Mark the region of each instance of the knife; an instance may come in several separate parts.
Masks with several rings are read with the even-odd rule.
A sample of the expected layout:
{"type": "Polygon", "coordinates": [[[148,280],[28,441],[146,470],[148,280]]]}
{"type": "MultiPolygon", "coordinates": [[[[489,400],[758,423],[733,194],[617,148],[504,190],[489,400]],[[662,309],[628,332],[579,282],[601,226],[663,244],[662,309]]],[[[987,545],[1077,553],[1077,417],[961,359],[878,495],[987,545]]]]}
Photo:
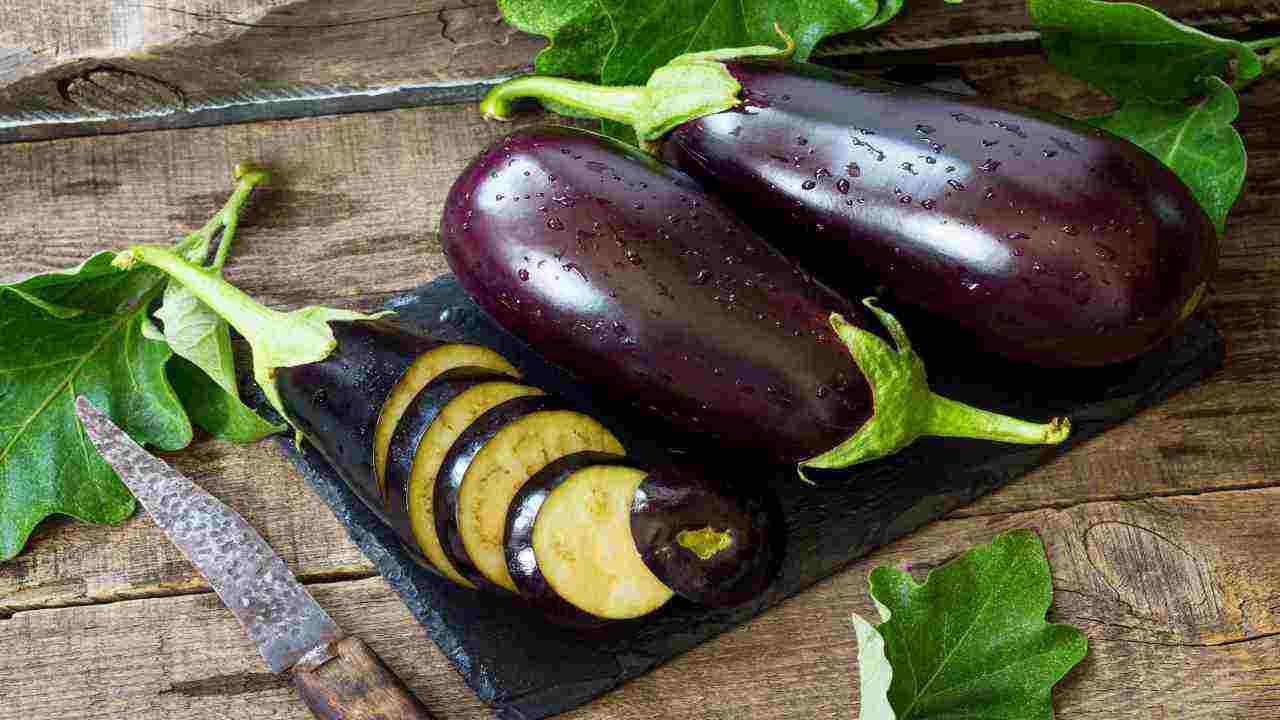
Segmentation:
{"type": "Polygon", "coordinates": [[[294,685],[314,716],[322,720],[433,720],[429,712],[382,660],[358,638],[345,634],[303,586],[261,536],[240,515],[133,441],[83,395],[76,399],[76,412],[90,440],[163,530],[207,580],[246,631],[273,672],[291,674],[294,685]]]}

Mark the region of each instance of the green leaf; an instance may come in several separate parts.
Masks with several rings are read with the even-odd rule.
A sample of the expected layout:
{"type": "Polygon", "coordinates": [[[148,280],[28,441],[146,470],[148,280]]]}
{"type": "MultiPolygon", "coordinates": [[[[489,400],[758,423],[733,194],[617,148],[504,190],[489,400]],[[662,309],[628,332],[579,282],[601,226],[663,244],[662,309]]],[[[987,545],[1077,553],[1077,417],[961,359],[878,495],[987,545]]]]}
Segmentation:
{"type": "Polygon", "coordinates": [[[1242,189],[1247,163],[1243,141],[1231,124],[1238,115],[1239,107],[1235,93],[1223,80],[1213,77],[1203,81],[1204,95],[1199,101],[1189,104],[1180,102],[1164,104],[1138,99],[1128,101],[1115,113],[1091,120],[1094,124],[1139,145],[1169,166],[1190,189],[1212,219],[1220,235],[1224,229],[1228,213],[1242,189]]]}
{"type": "Polygon", "coordinates": [[[161,307],[156,311],[155,316],[162,321],[164,337],[175,353],[204,371],[212,381],[232,395],[238,393],[229,329],[226,323],[180,284],[170,282],[165,290],[161,307]]]}
{"type": "MultiPolygon", "coordinates": [[[[166,367],[174,353],[147,313],[171,281],[153,268],[117,269],[119,255],[104,251],[69,270],[47,273],[0,286],[0,562],[20,553],[34,527],[47,516],[60,513],[91,522],[118,522],[130,516],[135,506],[130,494],[84,435],[74,412],[74,398],[84,394],[136,440],[161,450],[176,450],[189,444],[193,433],[187,410],[217,426],[219,408],[227,407],[229,394],[211,380],[204,381],[224,398],[186,392],[186,410],[167,377],[166,367]]],[[[225,207],[201,229],[176,245],[175,252],[205,255],[214,232],[226,225],[226,235],[233,235],[241,205],[266,173],[247,166],[237,168],[238,186],[225,207]]],[[[251,437],[254,427],[230,405],[220,423],[228,436],[251,437]]],[[[224,243],[215,262],[220,266],[226,252],[224,243]]]]}
{"type": "Polygon", "coordinates": [[[1236,80],[1242,84],[1256,78],[1262,73],[1262,63],[1258,55],[1243,43],[1217,37],[1177,22],[1152,9],[1137,4],[1101,2],[1097,0],[1029,0],[1028,7],[1033,20],[1041,32],[1041,41],[1052,63],[1061,70],[1090,83],[1119,99],[1141,98],[1158,101],[1180,100],[1198,94],[1201,78],[1214,75],[1226,77],[1232,60],[1236,61],[1236,80]]]}
{"type": "Polygon", "coordinates": [[[932,718],[963,718],[1013,720],[1052,720],[1051,688],[1084,657],[1088,644],[1083,634],[1071,626],[1050,624],[1044,620],[1053,596],[1049,566],[1038,537],[1030,530],[1014,530],[998,536],[991,544],[978,546],[930,574],[924,584],[917,584],[907,572],[880,566],[870,573],[870,590],[885,622],[873,629],[858,617],[855,622],[860,648],[863,720],[904,720],[932,718]],[[884,680],[886,673],[890,678],[886,692],[884,680]]]}
{"type": "Polygon", "coordinates": [[[875,0],[685,0],[673,3],[654,0],[499,0],[499,8],[509,23],[522,30],[550,38],[551,44],[536,57],[535,69],[540,74],[574,78],[611,85],[643,84],[654,70],[679,55],[698,51],[763,44],[779,45],[775,23],[795,38],[797,60],[806,59],[818,41],[827,36],[885,22],[902,6],[900,0],[887,0],[883,5],[875,0]]]}
{"type": "Polygon", "coordinates": [[[238,443],[250,443],[284,430],[286,425],[269,423],[247,406],[241,400],[216,383],[200,368],[184,358],[174,357],[168,365],[168,376],[175,390],[195,423],[218,438],[238,443]]]}
{"type": "Polygon", "coordinates": [[[117,423],[136,440],[166,451],[181,448],[191,442],[192,427],[163,370],[172,353],[166,344],[143,337],[148,304],[159,295],[166,281],[161,274],[145,269],[122,274],[109,270],[113,254],[102,252],[72,271],[52,273],[0,288],[0,562],[18,554],[35,526],[50,514],[60,513],[91,522],[120,522],[133,512],[135,503],[126,489],[82,433],[72,405],[77,395],[84,394],[97,406],[106,409],[117,423]],[[50,305],[75,312],[49,311],[50,305]]]}

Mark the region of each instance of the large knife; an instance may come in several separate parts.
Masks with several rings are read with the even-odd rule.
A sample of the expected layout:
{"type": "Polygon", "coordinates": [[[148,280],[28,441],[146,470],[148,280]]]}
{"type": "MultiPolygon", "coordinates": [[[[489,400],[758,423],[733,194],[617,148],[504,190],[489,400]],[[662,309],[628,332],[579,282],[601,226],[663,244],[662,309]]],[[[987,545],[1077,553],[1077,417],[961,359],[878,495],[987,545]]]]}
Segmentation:
{"type": "Polygon", "coordinates": [[[274,673],[290,673],[296,688],[314,716],[323,720],[429,720],[433,717],[374,652],[356,637],[346,635],[320,606],[263,538],[237,513],[133,441],[83,396],[76,399],[76,411],[90,440],[151,515],[153,519],[202,574],[245,629],[274,673]]]}

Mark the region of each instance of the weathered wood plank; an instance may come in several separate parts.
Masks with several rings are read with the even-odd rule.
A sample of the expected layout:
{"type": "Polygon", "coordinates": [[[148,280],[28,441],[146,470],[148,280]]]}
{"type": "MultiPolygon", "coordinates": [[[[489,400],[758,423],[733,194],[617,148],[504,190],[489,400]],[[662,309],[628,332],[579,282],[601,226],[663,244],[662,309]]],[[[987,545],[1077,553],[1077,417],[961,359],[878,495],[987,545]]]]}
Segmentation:
{"type": "MultiPolygon", "coordinates": [[[[872,565],[908,563],[920,575],[972,545],[1013,527],[1034,527],[1045,540],[1057,590],[1053,619],[1082,627],[1092,644],[1088,660],[1065,680],[1055,701],[1061,718],[1205,718],[1241,720],[1272,716],[1280,700],[1280,563],[1270,550],[1280,488],[1131,502],[1093,503],[1073,508],[939,522],[883,550],[812,590],[567,717],[626,720],[657,717],[798,719],[856,716],[855,650],[848,613],[871,614],[864,578],[872,565]]],[[[1,623],[0,702],[13,716],[36,720],[142,717],[227,718],[305,718],[288,685],[269,675],[228,612],[209,594],[20,613],[1,623]]],[[[381,578],[312,586],[319,600],[343,626],[359,634],[444,718],[481,718],[487,716],[381,578]]]]}
{"type": "MultiPolygon", "coordinates": [[[[434,235],[439,209],[451,181],[477,149],[509,128],[482,123],[468,107],[451,107],[0,147],[0,265],[0,275],[70,266],[93,251],[134,242],[168,242],[197,225],[220,205],[228,189],[230,168],[240,159],[258,159],[276,168],[277,180],[250,210],[227,272],[233,281],[273,305],[336,304],[370,308],[445,271],[434,235]]],[[[1241,127],[1251,152],[1250,183],[1231,223],[1209,310],[1230,341],[1228,366],[1209,381],[958,513],[962,515],[1002,513],[1105,499],[1132,498],[1280,484],[1280,409],[1271,401],[1280,388],[1276,359],[1280,333],[1280,145],[1272,130],[1280,119],[1280,81],[1269,80],[1245,94],[1241,127]]],[[[146,519],[136,519],[122,529],[95,528],[71,522],[55,522],[39,530],[33,549],[0,569],[0,611],[172,592],[199,582],[146,519]]],[[[268,445],[245,448],[205,441],[173,458],[241,511],[309,578],[371,573],[371,569],[287,464],[268,445]]],[[[979,83],[992,94],[1061,109],[1098,108],[1097,98],[1048,70],[1040,60],[1021,58],[969,65],[979,83]]]]}
{"type": "Polygon", "coordinates": [[[127,112],[187,107],[265,88],[346,86],[354,88],[471,80],[509,73],[529,63],[542,42],[502,23],[493,0],[162,0],[152,3],[116,0],[46,2],[42,0],[5,0],[0,15],[8,19],[0,33],[0,78],[0,116],[26,111],[127,112]]]}
{"type": "MultiPolygon", "coordinates": [[[[449,83],[508,74],[528,64],[545,41],[519,32],[502,22],[493,0],[158,0],[149,4],[125,0],[4,0],[0,7],[0,118],[20,121],[173,111],[290,88],[385,88],[404,84],[449,83]]],[[[1032,40],[1035,36],[1022,0],[993,0],[979,10],[943,3],[908,3],[899,19],[876,31],[850,34],[826,43],[820,52],[863,55],[888,50],[920,50],[1032,40]]],[[[1222,33],[1239,33],[1258,23],[1280,19],[1280,5],[1274,0],[1220,0],[1208,6],[1194,0],[1160,0],[1150,3],[1187,22],[1222,33]]]]}

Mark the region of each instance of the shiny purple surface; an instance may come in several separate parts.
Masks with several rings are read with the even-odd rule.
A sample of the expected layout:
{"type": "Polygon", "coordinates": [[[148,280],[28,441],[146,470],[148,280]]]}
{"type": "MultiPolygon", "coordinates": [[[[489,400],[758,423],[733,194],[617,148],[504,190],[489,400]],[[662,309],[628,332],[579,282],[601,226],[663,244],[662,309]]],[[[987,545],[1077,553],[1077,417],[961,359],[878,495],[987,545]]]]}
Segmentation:
{"type": "Polygon", "coordinates": [[[871,413],[869,390],[846,349],[835,340],[826,320],[833,310],[865,328],[874,322],[864,310],[810,279],[687,177],[637,151],[583,131],[559,126],[521,130],[496,143],[470,164],[451,189],[441,223],[441,242],[451,267],[468,293],[504,327],[597,389],[663,419],[695,438],[715,439],[789,462],[829,449],[854,432],[871,413]]]}
{"type": "Polygon", "coordinates": [[[1047,366],[1102,364],[1132,358],[1164,338],[1178,324],[1180,310],[1216,265],[1217,239],[1212,223],[1182,183],[1160,162],[1134,145],[1059,116],[926,89],[885,84],[808,65],[779,67],[734,63],[729,68],[744,86],[743,107],[685,123],[668,136],[663,157],[697,178],[778,247],[835,288],[852,293],[883,283],[895,296],[972,331],[977,347],[1047,366]]]}

